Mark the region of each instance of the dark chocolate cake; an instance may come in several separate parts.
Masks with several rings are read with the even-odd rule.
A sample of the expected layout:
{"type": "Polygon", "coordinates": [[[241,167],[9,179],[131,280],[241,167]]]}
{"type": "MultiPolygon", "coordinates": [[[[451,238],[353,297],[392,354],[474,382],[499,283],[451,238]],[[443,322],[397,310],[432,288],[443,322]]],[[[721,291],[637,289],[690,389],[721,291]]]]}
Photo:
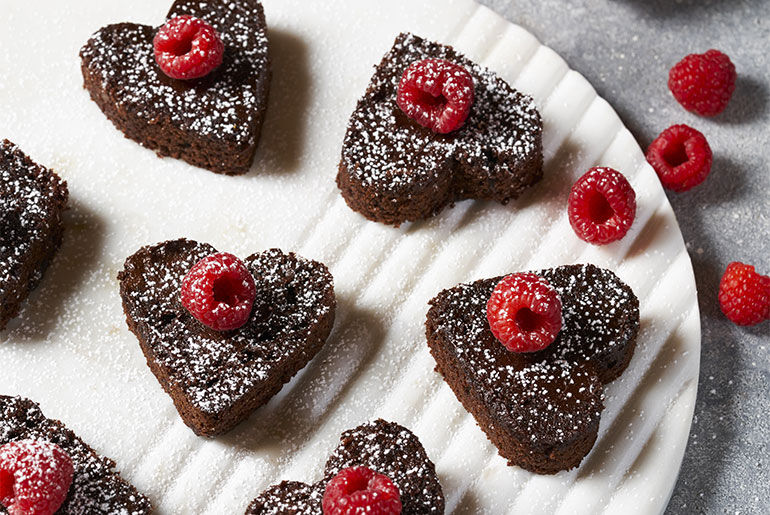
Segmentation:
{"type": "MultiPolygon", "coordinates": [[[[111,460],[99,455],[90,447],[59,421],[46,418],[36,403],[19,397],[0,396],[0,446],[12,441],[25,440],[29,439],[50,442],[56,444],[68,453],[74,466],[74,476],[66,500],[56,513],[63,515],[106,514],[141,515],[152,513],[150,501],[127,482],[115,470],[116,464],[111,460]]],[[[0,504],[0,513],[6,513],[5,509],[0,504]]]]}
{"type": "Polygon", "coordinates": [[[542,120],[533,100],[515,90],[502,79],[446,46],[431,42],[410,34],[401,34],[378,66],[364,96],[358,103],[349,123],[336,182],[349,206],[371,220],[394,225],[430,217],[447,205],[465,198],[490,199],[505,203],[516,197],[542,177],[542,120]],[[403,72],[411,63],[426,58],[444,59],[465,67],[475,80],[475,100],[470,114],[463,128],[449,134],[437,134],[408,118],[396,104],[398,85],[403,72]]]}
{"type": "Polygon", "coordinates": [[[633,354],[639,323],[639,303],[632,290],[610,271],[590,265],[568,265],[535,273],[547,279],[558,292],[562,303],[563,326],[555,341],[543,351],[532,353],[511,353],[492,335],[486,316],[486,305],[493,289],[502,277],[481,280],[443,291],[431,301],[426,323],[428,346],[437,363],[437,368],[463,405],[476,419],[480,427],[509,463],[537,473],[548,474],[576,467],[590,450],[596,440],[603,403],[603,385],[618,377],[626,368],[633,354]]]}
{"type": "Polygon", "coordinates": [[[52,171],[35,163],[16,146],[7,139],[0,142],[0,331],[19,313],[20,306],[39,282],[62,242],[63,230],[63,213],[66,207],[68,196],[67,184],[52,171]]]}
{"type": "Polygon", "coordinates": [[[218,173],[243,174],[249,170],[256,150],[267,105],[270,77],[266,23],[261,3],[256,0],[176,0],[168,14],[169,19],[179,15],[193,15],[210,23],[219,33],[225,46],[224,60],[221,66],[207,77],[191,81],[172,80],[162,72],[155,61],[153,50],[154,27],[129,23],[110,25],[98,30],[80,51],[84,86],[108,118],[128,137],[155,151],[161,156],[170,156],[218,173]]]}
{"type": "Polygon", "coordinates": [[[142,248],[126,260],[124,268],[119,274],[120,291],[129,329],[137,336],[150,368],[164,389],[172,398],[184,422],[200,435],[211,436],[226,432],[275,395],[323,346],[333,327],[336,304],[332,276],[323,264],[275,249],[252,255],[244,261],[256,281],[257,295],[251,315],[246,325],[234,331],[218,332],[204,326],[183,307],[180,300],[180,284],[193,265],[216,250],[209,245],[181,239],[142,248]]]}
{"type": "Polygon", "coordinates": [[[343,469],[354,466],[365,466],[390,478],[399,489],[403,515],[422,514],[443,514],[445,502],[442,489],[435,472],[435,467],[428,457],[422,445],[412,432],[398,424],[379,419],[343,433],[340,444],[326,463],[323,479],[313,485],[294,481],[286,481],[268,488],[253,501],[246,511],[246,515],[317,515],[322,513],[321,503],[326,485],[332,479],[343,469]]]}

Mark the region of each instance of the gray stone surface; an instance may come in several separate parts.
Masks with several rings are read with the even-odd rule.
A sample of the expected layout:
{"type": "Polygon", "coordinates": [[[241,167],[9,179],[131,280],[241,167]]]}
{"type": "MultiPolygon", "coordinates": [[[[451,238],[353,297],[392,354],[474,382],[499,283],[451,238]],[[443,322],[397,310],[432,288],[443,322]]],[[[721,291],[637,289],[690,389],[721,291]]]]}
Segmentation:
{"type": "Polygon", "coordinates": [[[665,127],[684,122],[704,132],[716,156],[711,174],[705,183],[687,193],[668,195],[678,218],[695,270],[702,321],[702,361],[695,417],[680,476],[667,512],[671,514],[712,513],[770,513],[770,322],[743,329],[728,322],[719,311],[717,296],[719,280],[728,262],[736,260],[755,265],[762,272],[770,275],[770,57],[770,0],[480,0],[485,5],[526,28],[559,53],[612,104],[644,149],[665,127]],[[739,73],[736,92],[726,111],[714,119],[701,118],[684,111],[667,91],[667,70],[687,53],[702,52],[715,47],[730,55],[739,73]]]}

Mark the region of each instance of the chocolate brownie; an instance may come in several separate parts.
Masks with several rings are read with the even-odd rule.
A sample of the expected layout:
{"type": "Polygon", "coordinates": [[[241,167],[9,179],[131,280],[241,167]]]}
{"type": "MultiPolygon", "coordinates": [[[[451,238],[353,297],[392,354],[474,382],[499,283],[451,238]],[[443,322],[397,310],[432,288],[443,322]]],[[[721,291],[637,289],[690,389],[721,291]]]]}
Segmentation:
{"type": "Polygon", "coordinates": [[[153,39],[157,29],[151,26],[128,23],[110,25],[97,31],[80,51],[84,86],[107,117],[129,138],[157,152],[159,156],[170,156],[218,173],[243,174],[249,170],[255,154],[266,109],[271,75],[264,13],[261,3],[256,0],[176,0],[168,14],[169,19],[179,15],[193,15],[210,23],[219,33],[225,46],[224,60],[219,68],[206,77],[191,81],[172,80],[160,70],[154,58],[153,39]]]}
{"type": "Polygon", "coordinates": [[[217,332],[201,324],[180,303],[180,289],[183,278],[195,263],[216,251],[212,246],[180,238],[142,248],[126,260],[124,268],[119,274],[120,291],[129,329],[137,336],[150,368],[173,401],[183,420],[197,435],[210,436],[226,432],[271,398],[320,350],[332,330],[336,305],[332,276],[323,264],[275,249],[252,255],[244,261],[255,280],[257,295],[251,316],[242,328],[227,332],[217,332]]]}
{"type": "Polygon", "coordinates": [[[399,489],[402,506],[402,514],[443,514],[445,503],[442,489],[435,471],[435,467],[428,457],[422,445],[413,433],[399,424],[378,419],[342,433],[340,444],[326,463],[323,479],[313,485],[294,481],[286,481],[268,488],[253,501],[246,511],[247,515],[275,515],[282,514],[313,515],[322,513],[321,503],[326,485],[332,479],[343,469],[354,466],[365,466],[390,478],[399,489]]]}
{"type": "Polygon", "coordinates": [[[543,351],[532,353],[517,353],[509,351],[492,335],[486,316],[486,305],[493,289],[502,277],[481,280],[443,291],[431,301],[426,324],[428,345],[440,372],[465,408],[475,417],[480,427],[509,463],[540,474],[550,474],[578,466],[596,440],[603,403],[603,385],[618,377],[626,368],[633,354],[639,323],[639,303],[632,290],[610,271],[590,265],[568,265],[535,273],[547,279],[558,292],[562,303],[563,326],[555,341],[543,351]]]}
{"type": "Polygon", "coordinates": [[[347,128],[336,182],[348,205],[371,220],[397,226],[404,222],[428,218],[455,201],[468,198],[496,200],[505,204],[542,178],[542,120],[533,100],[515,90],[495,74],[474,63],[451,48],[410,34],[401,34],[378,66],[363,98],[359,100],[347,128]],[[470,114],[463,128],[449,134],[437,134],[408,118],[396,104],[398,84],[405,69],[412,63],[426,58],[444,59],[465,67],[475,80],[475,100],[470,114]]]}
{"type": "MultiPolygon", "coordinates": [[[[108,514],[141,515],[152,513],[152,508],[149,499],[141,494],[115,471],[116,464],[111,460],[100,455],[59,421],[46,418],[37,404],[30,400],[18,397],[0,396],[0,446],[12,441],[32,439],[56,444],[68,453],[74,466],[73,480],[65,501],[56,513],[64,515],[69,514],[75,515],[103,513],[108,514]]],[[[0,504],[0,513],[7,512],[0,504]]]]}
{"type": "Polygon", "coordinates": [[[66,208],[68,196],[67,184],[52,171],[35,163],[15,145],[6,139],[0,142],[0,330],[4,329],[8,322],[17,315],[23,302],[37,285],[62,242],[63,232],[63,213],[66,208]]]}

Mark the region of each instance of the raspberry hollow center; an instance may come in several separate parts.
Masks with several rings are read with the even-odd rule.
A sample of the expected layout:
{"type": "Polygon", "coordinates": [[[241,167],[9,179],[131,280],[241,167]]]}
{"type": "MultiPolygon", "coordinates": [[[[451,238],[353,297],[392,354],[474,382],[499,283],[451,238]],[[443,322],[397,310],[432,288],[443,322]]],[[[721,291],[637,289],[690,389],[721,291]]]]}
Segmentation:
{"type": "Polygon", "coordinates": [[[672,145],[668,145],[663,152],[663,157],[668,164],[674,168],[690,160],[687,154],[684,144],[674,144],[672,145]]]}
{"type": "Polygon", "coordinates": [[[169,39],[167,45],[164,50],[176,56],[182,56],[188,54],[192,49],[193,42],[192,38],[186,38],[182,39],[169,39]]]}
{"type": "Polygon", "coordinates": [[[603,224],[615,215],[615,212],[606,198],[602,193],[596,190],[593,190],[588,193],[587,198],[589,216],[594,223],[599,224],[603,224]]]}
{"type": "Polygon", "coordinates": [[[360,491],[365,491],[369,489],[370,485],[370,479],[363,475],[355,475],[349,480],[348,485],[348,494],[353,494],[360,491]]]}
{"type": "Polygon", "coordinates": [[[433,92],[420,90],[420,91],[416,93],[416,101],[432,111],[442,112],[446,108],[448,101],[446,97],[442,94],[434,94],[433,92]]]}
{"type": "Polygon", "coordinates": [[[239,294],[240,286],[239,282],[233,278],[225,276],[215,279],[213,286],[213,296],[216,303],[223,303],[232,306],[236,305],[240,302],[240,298],[239,294]]]}
{"type": "Polygon", "coordinates": [[[534,312],[528,308],[520,308],[516,314],[515,321],[520,330],[528,333],[537,330],[542,324],[541,316],[534,312]]]}

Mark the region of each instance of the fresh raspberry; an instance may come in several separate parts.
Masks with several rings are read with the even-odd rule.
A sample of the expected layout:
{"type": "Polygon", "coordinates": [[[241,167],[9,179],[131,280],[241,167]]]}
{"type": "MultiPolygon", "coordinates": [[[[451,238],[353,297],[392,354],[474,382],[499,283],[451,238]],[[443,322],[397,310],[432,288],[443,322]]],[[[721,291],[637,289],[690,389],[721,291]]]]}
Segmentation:
{"type": "Polygon", "coordinates": [[[7,510],[10,515],[50,515],[56,512],[65,500],[73,478],[74,469],[70,456],[58,446],[49,442],[33,440],[12,441],[0,447],[0,502],[7,510]]]}
{"type": "Polygon", "coordinates": [[[449,61],[438,59],[425,59],[412,63],[403,73],[398,89],[397,102],[402,111],[409,117],[421,125],[439,133],[445,134],[460,129],[468,118],[474,99],[474,84],[472,76],[466,69],[449,61]]]}
{"type": "Polygon", "coordinates": [[[702,133],[684,124],[672,126],[662,132],[650,145],[646,154],[647,160],[655,170],[663,186],[676,192],[684,192],[703,182],[710,173],[712,162],[712,152],[706,139],[702,133]]]}
{"type": "Polygon", "coordinates": [[[687,110],[703,116],[714,116],[722,112],[726,107],[735,89],[736,77],[736,69],[728,56],[717,50],[712,49],[703,54],[690,54],[670,69],[668,85],[676,100],[687,110]]]}
{"type": "Polygon", "coordinates": [[[603,245],[622,239],[633,224],[636,212],[636,199],[635,192],[626,178],[615,169],[604,167],[594,167],[576,181],[571,190],[568,201],[568,215],[570,223],[578,237],[592,244],[603,245]]]}
{"type": "Polygon", "coordinates": [[[364,513],[374,515],[397,515],[401,513],[402,506],[398,487],[386,476],[375,472],[365,466],[358,466],[343,469],[327,484],[322,501],[322,507],[324,515],[344,515],[364,513]]]}
{"type": "Polygon", "coordinates": [[[732,262],[728,266],[720,282],[719,295],[719,300],[722,311],[730,320],[739,325],[754,325],[770,318],[770,276],[761,275],[756,272],[754,266],[748,265],[738,262],[732,262]]]}
{"type": "Polygon", "coordinates": [[[211,25],[201,19],[187,15],[182,15],[171,19],[159,29],[153,40],[155,59],[162,71],[171,78],[186,80],[199,78],[207,75],[221,65],[224,53],[224,45],[219,35],[211,25]]]}
{"type": "Polygon", "coordinates": [[[519,273],[506,276],[495,287],[487,304],[487,317],[492,333],[508,350],[515,352],[533,352],[543,350],[555,340],[562,326],[562,305],[558,293],[547,280],[532,273],[519,273]]]}
{"type": "Polygon", "coordinates": [[[229,253],[215,253],[199,261],[184,277],[181,288],[181,303],[197,320],[216,331],[225,331],[237,329],[248,321],[256,295],[256,288],[253,276],[241,260],[229,253]]]}

